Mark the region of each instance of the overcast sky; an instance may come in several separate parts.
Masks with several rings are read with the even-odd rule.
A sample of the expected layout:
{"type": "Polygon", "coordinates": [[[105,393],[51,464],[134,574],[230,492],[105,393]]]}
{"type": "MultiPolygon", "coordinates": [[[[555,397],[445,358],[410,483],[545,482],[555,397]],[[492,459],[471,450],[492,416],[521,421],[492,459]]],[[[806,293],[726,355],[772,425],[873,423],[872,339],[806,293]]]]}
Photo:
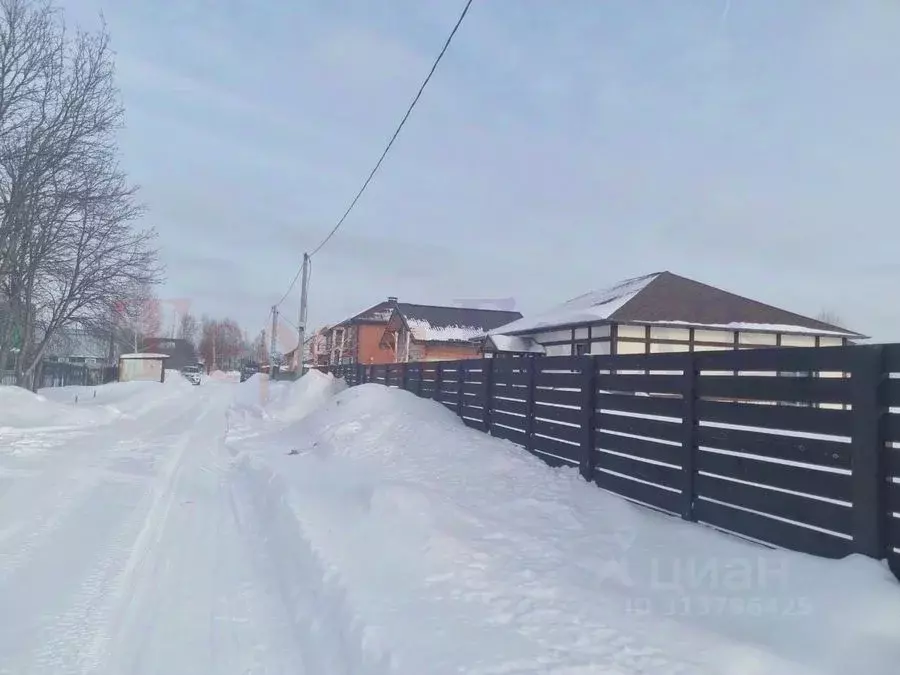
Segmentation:
{"type": "MultiPolygon", "coordinates": [[[[836,312],[848,327],[886,341],[900,338],[900,145],[900,3],[896,0],[477,0],[381,172],[337,236],[314,260],[309,322],[334,322],[392,295],[409,302],[450,304],[459,299],[515,298],[516,308],[526,314],[620,279],[665,269],[801,313],[836,312]]],[[[234,316],[253,335],[292,278],[304,250],[313,248],[336,222],[377,158],[463,6],[461,0],[69,0],[63,4],[70,19],[91,28],[102,10],[112,35],[128,120],[122,135],[123,163],[143,189],[148,224],[157,228],[169,277],[160,297],[189,300],[195,312],[234,316]]],[[[295,321],[298,305],[293,294],[283,309],[295,321]]]]}

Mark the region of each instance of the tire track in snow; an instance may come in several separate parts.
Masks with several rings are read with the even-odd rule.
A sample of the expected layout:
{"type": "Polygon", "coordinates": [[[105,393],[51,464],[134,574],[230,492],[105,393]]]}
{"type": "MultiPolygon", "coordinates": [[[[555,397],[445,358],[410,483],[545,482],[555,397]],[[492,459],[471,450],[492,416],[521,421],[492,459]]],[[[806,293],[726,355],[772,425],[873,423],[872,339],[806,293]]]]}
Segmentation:
{"type": "Polygon", "coordinates": [[[255,551],[261,577],[269,579],[291,622],[291,630],[300,647],[306,671],[311,674],[348,675],[390,675],[394,670],[391,655],[378,649],[373,643],[371,632],[353,613],[346,596],[346,592],[335,575],[328,571],[304,533],[289,504],[290,495],[278,476],[268,467],[254,464],[250,458],[244,455],[235,459],[233,471],[234,485],[232,504],[236,518],[247,540],[248,549],[255,551]]]}
{"type": "Polygon", "coordinates": [[[156,544],[142,562],[125,596],[127,604],[118,608],[109,621],[108,650],[95,649],[96,657],[90,662],[104,666],[104,672],[138,675],[143,673],[182,672],[300,675],[301,659],[294,640],[286,628],[288,619],[251,562],[252,558],[230,507],[229,464],[223,441],[224,427],[199,421],[195,426],[197,446],[184,460],[173,483],[172,493],[186,508],[181,518],[170,517],[156,544]]]}
{"type": "MultiPolygon", "coordinates": [[[[61,587],[55,597],[43,598],[45,604],[29,608],[24,601],[20,610],[45,613],[5,632],[7,640],[21,632],[22,642],[35,644],[31,652],[19,653],[28,662],[17,664],[12,672],[66,673],[96,672],[108,633],[108,617],[121,596],[121,583],[141,557],[135,550],[136,543],[144,551],[151,527],[160,520],[179,464],[190,440],[188,436],[173,444],[163,468],[158,474],[149,473],[144,480],[152,487],[141,499],[129,480],[123,481],[116,471],[116,480],[103,482],[109,462],[121,459],[130,450],[166,445],[166,438],[158,435],[159,430],[191,425],[197,418],[197,411],[180,408],[177,415],[144,428],[138,437],[123,443],[115,443],[117,434],[110,434],[108,441],[116,449],[101,456],[98,464],[87,469],[73,470],[87,453],[82,452],[54,475],[57,479],[68,471],[81,474],[77,496],[60,502],[61,495],[49,487],[43,490],[48,499],[43,508],[57,511],[45,527],[34,529],[24,550],[17,561],[20,568],[37,549],[39,543],[60,545],[70,539],[88,539],[75,542],[76,551],[48,552],[25,570],[58,585],[74,572],[70,556],[82,553],[76,558],[87,572],[76,589],[61,587]],[[65,603],[60,611],[51,610],[54,604],[65,603]],[[87,506],[93,503],[99,506],[93,514],[87,506]]],[[[0,598],[8,598],[11,593],[0,585],[0,598]]],[[[92,443],[95,448],[107,440],[104,435],[92,443]]],[[[33,602],[40,592],[25,595],[33,602]]],[[[0,672],[5,661],[0,653],[0,672]]],[[[38,508],[39,523],[43,510],[38,508]]]]}
{"type": "Polygon", "coordinates": [[[179,419],[189,419],[182,409],[175,419],[169,418],[162,420],[143,430],[123,443],[119,441],[123,430],[117,425],[105,428],[102,435],[91,437],[88,450],[80,449],[68,455],[60,462],[46,458],[54,464],[41,470],[34,470],[30,477],[20,476],[20,480],[0,497],[0,514],[11,514],[16,520],[0,529],[0,598],[4,593],[3,589],[42,546],[52,541],[53,537],[104,481],[107,465],[136,450],[145,450],[151,441],[155,444],[160,429],[167,429],[179,419]],[[116,448],[114,453],[107,451],[95,458],[89,456],[106,443],[116,448]],[[83,465],[87,455],[92,461],[86,469],[83,465]]]}
{"type": "MultiPolygon", "coordinates": [[[[135,609],[141,607],[143,597],[149,589],[142,588],[141,576],[156,561],[152,551],[162,537],[175,497],[175,487],[186,451],[194,441],[194,433],[182,437],[176,444],[161,472],[154,480],[152,489],[144,498],[140,507],[135,510],[137,528],[130,527],[129,532],[115,548],[115,552],[129,551],[124,564],[109,583],[109,598],[102,610],[103,617],[98,619],[79,657],[83,672],[97,672],[107,654],[114,635],[135,609]]],[[[203,413],[186,415],[197,425],[209,414],[210,409],[208,404],[203,413]]],[[[62,647],[72,648],[71,643],[63,643],[62,647]]],[[[88,593],[99,590],[88,586],[88,593]]]]}

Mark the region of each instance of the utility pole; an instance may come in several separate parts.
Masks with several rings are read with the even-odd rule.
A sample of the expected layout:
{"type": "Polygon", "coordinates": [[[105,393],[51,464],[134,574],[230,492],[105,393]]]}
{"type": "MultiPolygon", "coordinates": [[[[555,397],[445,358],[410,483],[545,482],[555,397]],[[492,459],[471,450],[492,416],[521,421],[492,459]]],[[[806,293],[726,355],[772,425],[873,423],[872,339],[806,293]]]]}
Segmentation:
{"type": "Polygon", "coordinates": [[[269,365],[270,367],[269,374],[270,379],[274,377],[275,359],[275,352],[277,347],[276,340],[278,309],[277,305],[272,305],[272,325],[270,341],[269,365]]]}
{"type": "Polygon", "coordinates": [[[304,375],[304,353],[306,326],[308,290],[309,264],[309,257],[307,253],[304,253],[302,266],[300,304],[298,327],[298,346],[297,350],[298,360],[298,376],[304,375]]]}

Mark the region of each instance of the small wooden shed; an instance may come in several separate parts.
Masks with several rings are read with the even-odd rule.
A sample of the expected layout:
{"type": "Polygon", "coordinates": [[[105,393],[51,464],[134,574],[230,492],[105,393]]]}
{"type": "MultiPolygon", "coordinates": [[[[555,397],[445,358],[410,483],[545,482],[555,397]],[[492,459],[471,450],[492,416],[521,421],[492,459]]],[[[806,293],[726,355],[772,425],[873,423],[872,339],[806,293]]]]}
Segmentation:
{"type": "Polygon", "coordinates": [[[118,363],[118,382],[141,381],[147,381],[164,382],[165,374],[165,363],[170,355],[158,353],[131,353],[120,355],[118,363]]]}

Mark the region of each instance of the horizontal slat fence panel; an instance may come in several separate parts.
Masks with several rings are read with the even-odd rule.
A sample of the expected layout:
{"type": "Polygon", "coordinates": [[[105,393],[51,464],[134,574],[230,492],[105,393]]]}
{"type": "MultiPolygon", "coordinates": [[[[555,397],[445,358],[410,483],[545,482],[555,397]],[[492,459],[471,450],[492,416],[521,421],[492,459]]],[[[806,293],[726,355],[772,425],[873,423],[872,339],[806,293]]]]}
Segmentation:
{"type": "Polygon", "coordinates": [[[851,384],[849,378],[807,377],[740,375],[736,376],[718,375],[702,376],[698,379],[697,392],[700,397],[723,399],[821,403],[849,403],[850,389],[851,384]]]}
{"type": "Polygon", "coordinates": [[[381,364],[373,367],[372,372],[373,381],[380,384],[386,384],[386,379],[387,369],[386,365],[381,364]]]}
{"type": "Polygon", "coordinates": [[[596,464],[596,468],[620,474],[666,488],[679,489],[681,484],[681,472],[680,468],[634,458],[608,452],[601,452],[596,464]]]}
{"type": "Polygon", "coordinates": [[[885,494],[886,513],[885,518],[885,541],[888,560],[896,574],[900,575],[900,344],[884,346],[884,369],[887,375],[883,384],[884,403],[888,410],[884,424],[884,434],[887,445],[884,449],[883,464],[886,475],[885,494]]]}
{"type": "Polygon", "coordinates": [[[729,478],[835,500],[849,501],[852,497],[849,473],[836,473],[799,466],[760,460],[750,457],[703,451],[698,454],[698,468],[700,472],[711,473],[729,478]]]}
{"type": "Polygon", "coordinates": [[[694,352],[694,358],[699,371],[775,372],[849,372],[852,366],[850,351],[843,347],[802,348],[792,347],[790,348],[758,348],[748,349],[694,352]]]}
{"type": "Polygon", "coordinates": [[[701,497],[729,504],[737,505],[762,513],[769,514],[799,523],[850,535],[852,528],[852,513],[850,505],[823,501],[755,485],[737,482],[701,473],[696,480],[697,492],[701,497]]]}
{"type": "Polygon", "coordinates": [[[532,447],[529,448],[532,452],[552,466],[577,466],[580,461],[580,448],[576,445],[572,445],[556,439],[543,436],[535,432],[531,438],[532,447]]]}
{"type": "Polygon", "coordinates": [[[679,394],[683,386],[683,379],[681,375],[649,375],[627,374],[615,374],[611,375],[599,374],[597,378],[597,386],[601,391],[610,393],[621,392],[643,392],[657,394],[679,394]]]}
{"type": "Polygon", "coordinates": [[[541,419],[535,419],[533,427],[534,433],[571,443],[576,444],[580,443],[581,433],[581,429],[576,426],[572,426],[548,421],[541,419]]]}
{"type": "Polygon", "coordinates": [[[697,501],[695,511],[698,521],[732,532],[781,547],[824,557],[835,558],[843,557],[852,552],[851,541],[833,535],[793,524],[748,511],[702,499],[697,501]]]}
{"type": "Polygon", "coordinates": [[[681,466],[684,459],[682,445],[664,443],[643,438],[639,438],[597,430],[595,438],[595,444],[598,451],[609,451],[633,456],[637,458],[681,466]]]}
{"type": "Polygon", "coordinates": [[[814,438],[772,433],[765,430],[748,430],[725,427],[701,426],[696,429],[698,446],[804,463],[825,467],[849,470],[851,465],[851,444],[827,438],[814,438]]]}
{"type": "Polygon", "coordinates": [[[653,416],[680,418],[683,413],[683,403],[680,397],[637,396],[625,394],[608,394],[604,392],[598,392],[596,406],[598,410],[614,412],[627,412],[653,416]]]}
{"type": "Polygon", "coordinates": [[[594,476],[595,483],[600,487],[632,500],[651,506],[657,509],[675,513],[679,511],[682,498],[680,493],[663,489],[659,487],[611,473],[597,466],[594,476]]]}
{"type": "Polygon", "coordinates": [[[534,409],[534,414],[536,418],[542,418],[575,425],[581,425],[583,414],[580,408],[572,406],[563,406],[556,404],[546,403],[536,399],[534,409]]]}
{"type": "Polygon", "coordinates": [[[742,426],[838,436],[851,436],[851,411],[733,402],[701,400],[695,403],[698,421],[712,422],[742,426]]]}
{"type": "Polygon", "coordinates": [[[682,423],[661,419],[616,414],[600,413],[596,418],[596,429],[602,431],[609,431],[679,443],[683,434],[682,423]]]}
{"type": "Polygon", "coordinates": [[[627,499],[771,545],[835,558],[854,552],[889,558],[900,576],[900,345],[868,345],[827,348],[748,348],[693,352],[557,357],[537,356],[333,367],[328,370],[353,385],[369,381],[401,388],[441,403],[468,426],[521,446],[550,465],[575,467],[600,487],[627,499]]]}
{"type": "Polygon", "coordinates": [[[541,388],[564,389],[569,389],[576,390],[580,389],[579,373],[547,372],[543,372],[539,371],[535,377],[535,382],[536,386],[541,388]]]}
{"type": "Polygon", "coordinates": [[[505,439],[524,447],[526,443],[526,436],[524,430],[513,428],[500,424],[491,424],[490,434],[498,438],[505,439]]]}

